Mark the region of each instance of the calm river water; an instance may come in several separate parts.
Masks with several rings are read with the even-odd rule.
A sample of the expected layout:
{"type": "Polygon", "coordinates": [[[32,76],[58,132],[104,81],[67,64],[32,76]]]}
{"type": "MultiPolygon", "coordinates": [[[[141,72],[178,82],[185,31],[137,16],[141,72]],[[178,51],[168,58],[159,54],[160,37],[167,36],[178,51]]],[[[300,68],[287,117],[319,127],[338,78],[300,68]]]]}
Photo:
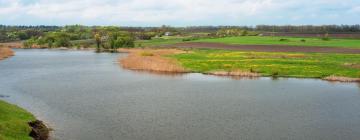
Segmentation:
{"type": "Polygon", "coordinates": [[[9,97],[1,98],[27,109],[53,128],[52,139],[59,140],[240,140],[338,140],[342,139],[351,140],[358,140],[360,136],[360,85],[353,83],[332,83],[324,81],[311,79],[283,79],[273,80],[269,78],[235,80],[230,78],[210,76],[199,74],[189,74],[174,76],[167,76],[136,72],[122,69],[117,63],[117,59],[127,54],[94,53],[90,51],[22,50],[16,50],[16,56],[0,62],[0,94],[9,97]]]}

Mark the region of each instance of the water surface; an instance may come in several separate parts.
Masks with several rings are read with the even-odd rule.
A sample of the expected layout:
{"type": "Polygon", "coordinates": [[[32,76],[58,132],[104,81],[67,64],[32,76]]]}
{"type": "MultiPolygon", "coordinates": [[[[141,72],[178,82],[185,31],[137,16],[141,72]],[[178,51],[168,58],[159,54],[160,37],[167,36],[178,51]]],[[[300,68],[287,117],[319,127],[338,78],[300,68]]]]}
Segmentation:
{"type": "Polygon", "coordinates": [[[27,109],[54,128],[53,139],[60,140],[199,140],[236,140],[240,139],[249,140],[279,140],[283,139],[300,140],[337,140],[341,139],[356,140],[360,139],[360,89],[358,84],[352,83],[332,83],[324,81],[311,79],[283,79],[273,80],[269,78],[235,80],[230,78],[211,76],[199,74],[191,74],[167,76],[123,70],[117,63],[118,57],[123,57],[127,54],[94,53],[90,51],[22,50],[16,50],[16,56],[0,62],[0,94],[4,99],[27,109]]]}

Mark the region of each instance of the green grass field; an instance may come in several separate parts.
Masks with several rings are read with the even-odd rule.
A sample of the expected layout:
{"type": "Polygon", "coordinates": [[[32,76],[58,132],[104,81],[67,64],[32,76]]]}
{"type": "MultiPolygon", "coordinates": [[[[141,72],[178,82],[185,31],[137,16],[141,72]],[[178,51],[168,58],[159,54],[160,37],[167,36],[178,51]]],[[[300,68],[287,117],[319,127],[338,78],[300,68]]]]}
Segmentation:
{"type": "Polygon", "coordinates": [[[177,59],[184,67],[196,72],[204,73],[214,71],[219,71],[223,70],[228,71],[235,70],[248,71],[259,73],[265,76],[294,77],[319,78],[323,78],[331,75],[358,78],[360,78],[360,54],[332,54],[310,53],[281,53],[259,52],[249,52],[231,51],[219,50],[202,49],[196,50],[190,53],[179,54],[171,56],[170,57],[177,59]]]}
{"type": "Polygon", "coordinates": [[[0,100],[0,140],[32,140],[32,138],[28,136],[31,130],[31,129],[28,124],[28,122],[36,120],[35,119],[35,117],[26,111],[14,105],[12,105],[0,100]]]}
{"type": "Polygon", "coordinates": [[[196,40],[192,42],[204,42],[217,43],[232,44],[253,45],[283,45],[304,46],[323,46],[334,47],[355,48],[359,48],[360,50],[360,40],[352,39],[331,39],[327,41],[325,41],[320,38],[310,38],[288,37],[279,37],[259,36],[243,36],[239,37],[228,37],[222,38],[206,39],[196,40]],[[285,41],[280,41],[280,39],[288,39],[285,41]],[[304,38],[305,42],[300,41],[304,38]]]}
{"type": "Polygon", "coordinates": [[[135,46],[137,47],[141,46],[142,47],[154,47],[163,45],[167,45],[174,44],[182,42],[182,39],[184,38],[155,38],[157,39],[145,40],[139,40],[135,41],[135,46]]]}

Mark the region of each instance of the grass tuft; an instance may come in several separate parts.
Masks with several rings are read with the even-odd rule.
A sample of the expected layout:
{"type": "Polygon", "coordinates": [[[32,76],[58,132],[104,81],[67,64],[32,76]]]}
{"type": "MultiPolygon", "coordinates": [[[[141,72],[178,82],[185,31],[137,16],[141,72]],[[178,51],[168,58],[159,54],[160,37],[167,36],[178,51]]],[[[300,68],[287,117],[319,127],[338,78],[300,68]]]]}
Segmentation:
{"type": "Polygon", "coordinates": [[[290,40],[288,39],[286,39],[282,38],[278,41],[285,42],[290,40]]]}

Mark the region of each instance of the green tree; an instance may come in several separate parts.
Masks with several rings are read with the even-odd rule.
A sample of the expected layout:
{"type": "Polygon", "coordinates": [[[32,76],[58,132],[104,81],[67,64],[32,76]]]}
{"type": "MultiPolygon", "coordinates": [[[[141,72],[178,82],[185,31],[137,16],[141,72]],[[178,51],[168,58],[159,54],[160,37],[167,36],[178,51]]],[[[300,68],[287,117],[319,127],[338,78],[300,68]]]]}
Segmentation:
{"type": "Polygon", "coordinates": [[[25,48],[31,48],[35,43],[36,45],[37,40],[35,38],[31,38],[23,42],[24,49],[25,48]]]}
{"type": "Polygon", "coordinates": [[[20,40],[24,40],[29,39],[29,37],[26,32],[21,31],[16,33],[18,37],[20,40]]]}
{"type": "Polygon", "coordinates": [[[99,33],[96,33],[94,37],[96,42],[97,48],[99,51],[101,42],[101,37],[99,33]]]}
{"type": "Polygon", "coordinates": [[[134,43],[134,38],[130,33],[126,32],[113,32],[109,33],[108,41],[109,47],[110,49],[125,48],[131,48],[135,46],[134,43]]]}

